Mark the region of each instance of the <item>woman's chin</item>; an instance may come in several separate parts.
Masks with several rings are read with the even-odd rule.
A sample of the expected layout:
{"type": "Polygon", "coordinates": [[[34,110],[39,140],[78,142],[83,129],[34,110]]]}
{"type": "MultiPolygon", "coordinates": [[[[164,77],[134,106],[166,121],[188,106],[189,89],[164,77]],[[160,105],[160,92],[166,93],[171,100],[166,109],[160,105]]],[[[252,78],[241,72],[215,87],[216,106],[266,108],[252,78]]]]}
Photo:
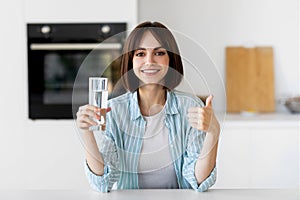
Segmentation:
{"type": "Polygon", "coordinates": [[[161,82],[157,81],[159,82],[152,81],[148,81],[150,82],[144,82],[140,84],[140,87],[153,86],[157,86],[164,87],[165,85],[161,82]]]}

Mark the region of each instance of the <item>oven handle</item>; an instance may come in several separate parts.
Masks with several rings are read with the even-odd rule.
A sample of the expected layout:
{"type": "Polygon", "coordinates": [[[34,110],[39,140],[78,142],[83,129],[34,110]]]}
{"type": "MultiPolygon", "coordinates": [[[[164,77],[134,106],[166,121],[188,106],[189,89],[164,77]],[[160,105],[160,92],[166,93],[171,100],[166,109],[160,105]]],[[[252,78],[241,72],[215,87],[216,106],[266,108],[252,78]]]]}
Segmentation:
{"type": "Polygon", "coordinates": [[[122,45],[119,43],[42,43],[44,44],[38,43],[34,43],[30,44],[30,49],[33,50],[91,50],[95,49],[100,50],[118,50],[122,48],[122,45]]]}

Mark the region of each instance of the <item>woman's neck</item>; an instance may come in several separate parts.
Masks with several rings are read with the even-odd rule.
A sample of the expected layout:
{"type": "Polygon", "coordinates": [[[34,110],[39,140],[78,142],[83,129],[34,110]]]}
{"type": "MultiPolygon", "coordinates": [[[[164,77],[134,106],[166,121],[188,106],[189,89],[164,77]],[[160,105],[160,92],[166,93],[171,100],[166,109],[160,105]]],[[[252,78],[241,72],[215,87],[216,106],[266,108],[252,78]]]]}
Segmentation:
{"type": "Polygon", "coordinates": [[[144,116],[149,116],[154,115],[160,112],[163,108],[165,104],[166,100],[166,89],[163,87],[164,86],[151,84],[152,85],[146,85],[139,88],[138,91],[139,105],[141,112],[144,116]]]}

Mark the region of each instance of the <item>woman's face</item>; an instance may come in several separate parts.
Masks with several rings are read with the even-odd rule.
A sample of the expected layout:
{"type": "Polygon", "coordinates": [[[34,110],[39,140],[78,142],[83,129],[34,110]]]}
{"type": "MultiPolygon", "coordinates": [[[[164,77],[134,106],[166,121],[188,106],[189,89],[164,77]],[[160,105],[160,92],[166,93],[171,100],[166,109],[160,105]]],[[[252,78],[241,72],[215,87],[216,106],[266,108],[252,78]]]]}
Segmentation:
{"type": "Polygon", "coordinates": [[[164,78],[167,73],[169,64],[169,57],[167,53],[167,50],[163,48],[159,42],[155,39],[151,32],[147,31],[144,34],[140,42],[138,49],[134,51],[133,62],[133,69],[135,74],[143,84],[164,84],[163,81],[164,78]]]}

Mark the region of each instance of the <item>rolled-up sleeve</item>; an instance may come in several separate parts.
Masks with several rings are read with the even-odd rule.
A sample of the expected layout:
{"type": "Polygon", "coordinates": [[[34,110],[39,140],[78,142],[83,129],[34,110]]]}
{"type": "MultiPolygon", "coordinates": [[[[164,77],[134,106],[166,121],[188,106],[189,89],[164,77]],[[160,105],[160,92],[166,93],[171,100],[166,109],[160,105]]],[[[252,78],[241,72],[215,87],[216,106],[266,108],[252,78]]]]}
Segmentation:
{"type": "Polygon", "coordinates": [[[99,192],[109,192],[111,189],[114,183],[118,181],[120,175],[118,158],[116,148],[114,143],[110,137],[106,134],[101,134],[98,146],[99,146],[99,150],[104,160],[104,174],[100,176],[92,172],[88,165],[86,161],[85,161],[84,165],[86,175],[91,188],[99,192]]]}
{"type": "Polygon", "coordinates": [[[195,175],[195,166],[198,158],[202,149],[205,137],[206,134],[204,132],[196,131],[196,129],[192,129],[190,135],[189,133],[187,147],[184,157],[183,172],[183,176],[194,190],[199,192],[203,192],[207,190],[213,185],[214,185],[216,181],[217,171],[216,167],[212,170],[209,176],[199,185],[198,184],[195,175]]]}
{"type": "Polygon", "coordinates": [[[85,160],[85,165],[84,163],[85,169],[85,173],[87,177],[89,183],[92,189],[99,192],[108,192],[110,191],[112,186],[110,186],[110,178],[111,174],[108,166],[105,166],[104,169],[104,174],[101,176],[94,174],[90,169],[88,165],[85,160]]]}

